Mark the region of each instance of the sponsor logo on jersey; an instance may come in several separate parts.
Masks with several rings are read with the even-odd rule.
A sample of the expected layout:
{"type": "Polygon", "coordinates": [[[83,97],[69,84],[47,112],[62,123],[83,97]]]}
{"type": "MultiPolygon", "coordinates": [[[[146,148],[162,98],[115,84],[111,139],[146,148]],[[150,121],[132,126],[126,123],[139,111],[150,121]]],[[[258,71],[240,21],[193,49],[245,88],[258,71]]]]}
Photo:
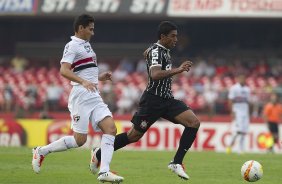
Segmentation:
{"type": "Polygon", "coordinates": [[[158,48],[156,48],[152,50],[152,65],[158,64],[158,48]]]}

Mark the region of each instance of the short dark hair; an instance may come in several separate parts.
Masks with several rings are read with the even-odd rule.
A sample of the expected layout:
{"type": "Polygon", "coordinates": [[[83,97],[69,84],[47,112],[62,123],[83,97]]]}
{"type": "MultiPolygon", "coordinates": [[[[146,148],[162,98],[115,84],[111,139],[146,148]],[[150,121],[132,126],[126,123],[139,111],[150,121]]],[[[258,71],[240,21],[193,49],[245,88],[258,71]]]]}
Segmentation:
{"type": "Polygon", "coordinates": [[[94,24],[94,18],[91,16],[87,14],[83,14],[75,18],[73,26],[75,32],[78,32],[79,27],[81,24],[84,28],[88,26],[90,22],[91,23],[93,22],[94,24]]]}
{"type": "Polygon", "coordinates": [[[163,21],[159,24],[158,29],[158,38],[159,40],[161,38],[161,34],[168,35],[172,30],[176,30],[178,29],[176,25],[173,23],[169,21],[163,21]]]}

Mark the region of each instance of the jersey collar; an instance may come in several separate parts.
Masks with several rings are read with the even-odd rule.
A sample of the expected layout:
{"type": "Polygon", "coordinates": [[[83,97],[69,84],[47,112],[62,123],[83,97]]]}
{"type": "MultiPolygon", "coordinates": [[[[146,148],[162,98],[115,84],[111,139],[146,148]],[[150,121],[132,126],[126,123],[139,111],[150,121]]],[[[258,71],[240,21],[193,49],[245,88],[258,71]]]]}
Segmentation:
{"type": "Polygon", "coordinates": [[[158,43],[154,43],[157,45],[160,47],[161,47],[166,50],[169,51],[171,51],[162,45],[158,43]]]}
{"type": "Polygon", "coordinates": [[[89,42],[88,41],[81,39],[75,36],[71,36],[71,39],[78,42],[83,43],[89,42]]]}

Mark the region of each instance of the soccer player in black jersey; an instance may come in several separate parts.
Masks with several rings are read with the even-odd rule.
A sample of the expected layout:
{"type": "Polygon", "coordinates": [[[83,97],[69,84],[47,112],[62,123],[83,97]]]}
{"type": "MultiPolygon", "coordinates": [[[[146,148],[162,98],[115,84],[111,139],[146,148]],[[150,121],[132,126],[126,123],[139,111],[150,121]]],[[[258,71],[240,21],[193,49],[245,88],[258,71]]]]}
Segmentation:
{"type": "MultiPolygon", "coordinates": [[[[194,141],[200,124],[199,120],[190,108],[183,102],[174,98],[171,90],[172,76],[189,70],[192,65],[192,61],[185,61],[177,68],[172,68],[172,63],[170,53],[171,48],[175,47],[177,40],[177,26],[171,22],[167,21],[160,22],[158,29],[158,41],[148,48],[144,53],[147,64],[148,78],[149,78],[147,87],[144,92],[140,100],[138,109],[131,121],[133,124],[132,128],[127,132],[122,133],[116,136],[114,145],[114,149],[117,150],[131,143],[136,142],[142,137],[152,124],[153,124],[160,118],[166,119],[176,124],[181,124],[185,127],[180,140],[179,147],[175,155],[173,160],[169,163],[168,168],[186,181],[190,177],[186,174],[182,165],[184,157],[194,141]]],[[[90,169],[92,173],[96,173],[98,169],[101,152],[98,148],[93,148],[90,163],[90,169]]]]}

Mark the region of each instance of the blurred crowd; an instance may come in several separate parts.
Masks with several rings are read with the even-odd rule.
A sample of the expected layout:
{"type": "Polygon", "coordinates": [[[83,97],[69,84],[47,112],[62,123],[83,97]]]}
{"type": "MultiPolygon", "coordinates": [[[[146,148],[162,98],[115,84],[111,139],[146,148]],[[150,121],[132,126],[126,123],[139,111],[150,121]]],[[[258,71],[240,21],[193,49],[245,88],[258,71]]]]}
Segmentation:
{"type": "MultiPolygon", "coordinates": [[[[241,57],[227,57],[211,55],[192,58],[194,65],[191,71],[174,77],[174,81],[172,87],[175,98],[182,100],[192,108],[197,113],[203,113],[212,116],[215,114],[228,114],[227,101],[228,90],[235,82],[235,78],[238,73],[243,73],[247,75],[247,85],[252,89],[251,106],[252,116],[256,117],[261,115],[262,107],[269,99],[270,93],[275,92],[282,95],[282,57],[249,58],[241,57]]],[[[68,80],[60,76],[59,69],[59,61],[54,61],[40,62],[17,55],[13,58],[0,59],[0,112],[14,112],[19,117],[23,117],[34,112],[42,112],[42,116],[47,116],[48,112],[67,111],[67,105],[68,97],[71,87],[68,80]]],[[[98,63],[100,72],[107,71],[112,71],[113,75],[113,81],[104,82],[99,84],[99,89],[105,102],[106,102],[113,113],[120,114],[132,114],[136,109],[140,97],[147,84],[147,73],[146,64],[144,60],[133,59],[125,57],[125,58],[107,60],[102,58],[98,63]]],[[[176,67],[182,62],[176,62],[176,67]]]]}

